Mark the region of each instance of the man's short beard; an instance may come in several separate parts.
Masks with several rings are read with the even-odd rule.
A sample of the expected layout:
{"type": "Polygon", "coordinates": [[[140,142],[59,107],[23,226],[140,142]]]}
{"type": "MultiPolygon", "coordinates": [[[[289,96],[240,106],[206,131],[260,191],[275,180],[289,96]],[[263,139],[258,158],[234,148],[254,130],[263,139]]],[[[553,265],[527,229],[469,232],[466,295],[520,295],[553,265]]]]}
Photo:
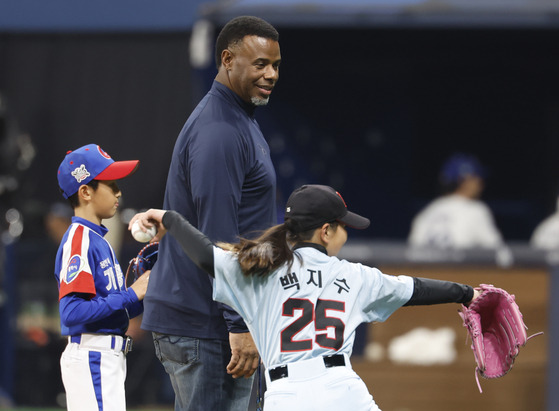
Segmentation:
{"type": "Polygon", "coordinates": [[[251,103],[255,106],[263,106],[267,105],[269,101],[269,97],[264,98],[260,97],[251,97],[251,103]]]}

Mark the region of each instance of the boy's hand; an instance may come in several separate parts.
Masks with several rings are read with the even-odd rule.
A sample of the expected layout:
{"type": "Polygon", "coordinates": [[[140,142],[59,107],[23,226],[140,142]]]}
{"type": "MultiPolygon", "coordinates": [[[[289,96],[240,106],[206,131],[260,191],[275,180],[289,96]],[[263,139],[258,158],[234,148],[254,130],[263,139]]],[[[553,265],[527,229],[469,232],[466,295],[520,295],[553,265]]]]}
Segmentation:
{"type": "Polygon", "coordinates": [[[145,294],[146,294],[149,281],[149,277],[152,270],[148,270],[137,279],[129,288],[133,289],[137,296],[140,301],[144,298],[145,294]]]}

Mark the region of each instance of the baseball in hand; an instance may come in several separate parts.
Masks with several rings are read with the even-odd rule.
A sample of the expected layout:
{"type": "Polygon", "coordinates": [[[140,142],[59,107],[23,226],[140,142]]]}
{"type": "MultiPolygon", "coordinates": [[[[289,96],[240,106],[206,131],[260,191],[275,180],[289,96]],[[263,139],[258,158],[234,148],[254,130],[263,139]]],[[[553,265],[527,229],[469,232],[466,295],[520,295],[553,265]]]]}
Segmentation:
{"type": "Polygon", "coordinates": [[[156,228],[153,226],[148,228],[147,232],[142,231],[142,230],[139,225],[139,221],[135,221],[137,222],[134,222],[131,229],[131,233],[134,239],[139,242],[144,243],[146,243],[150,241],[156,234],[156,228]]]}

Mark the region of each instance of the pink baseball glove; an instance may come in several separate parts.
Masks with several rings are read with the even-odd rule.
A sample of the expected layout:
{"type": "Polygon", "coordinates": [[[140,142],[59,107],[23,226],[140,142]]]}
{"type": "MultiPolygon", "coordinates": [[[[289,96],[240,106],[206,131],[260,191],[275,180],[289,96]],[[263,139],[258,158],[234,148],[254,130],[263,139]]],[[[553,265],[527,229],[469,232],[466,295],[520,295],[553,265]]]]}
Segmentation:
{"type": "Polygon", "coordinates": [[[481,393],[482,391],[479,381],[478,374],[487,379],[502,377],[511,369],[516,358],[519,353],[519,347],[525,345],[531,337],[544,333],[538,333],[528,337],[522,315],[513,295],[504,290],[491,285],[481,284],[479,288],[475,288],[482,293],[468,306],[463,305],[459,313],[472,341],[472,348],[476,364],[476,382],[481,393]]]}

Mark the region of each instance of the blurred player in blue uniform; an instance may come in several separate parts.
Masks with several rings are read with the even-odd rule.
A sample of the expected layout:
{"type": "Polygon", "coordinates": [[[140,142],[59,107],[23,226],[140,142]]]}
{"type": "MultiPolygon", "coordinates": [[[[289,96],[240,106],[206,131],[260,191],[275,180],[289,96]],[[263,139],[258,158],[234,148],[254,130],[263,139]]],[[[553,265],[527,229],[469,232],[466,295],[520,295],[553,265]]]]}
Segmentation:
{"type": "Polygon", "coordinates": [[[413,219],[408,239],[409,244],[413,246],[426,246],[447,249],[481,248],[496,249],[504,246],[501,234],[497,228],[490,208],[480,198],[484,189],[485,171],[475,156],[460,153],[452,156],[444,163],[440,173],[440,179],[444,194],[431,202],[413,219]]]}

